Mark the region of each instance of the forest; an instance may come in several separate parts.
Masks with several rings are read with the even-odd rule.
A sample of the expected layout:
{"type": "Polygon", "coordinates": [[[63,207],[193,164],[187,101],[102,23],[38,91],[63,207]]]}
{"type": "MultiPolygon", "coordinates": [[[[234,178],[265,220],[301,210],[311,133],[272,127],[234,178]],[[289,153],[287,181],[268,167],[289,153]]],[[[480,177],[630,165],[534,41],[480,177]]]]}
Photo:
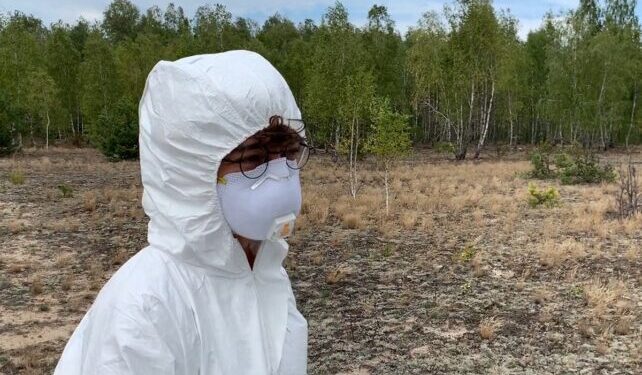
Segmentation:
{"type": "Polygon", "coordinates": [[[327,150],[369,152],[365,145],[372,133],[403,134],[413,145],[430,146],[450,151],[455,159],[477,158],[489,143],[510,149],[525,144],[573,144],[595,151],[642,142],[639,96],[642,76],[642,55],[639,20],[636,16],[636,0],[581,0],[579,6],[562,14],[547,14],[539,27],[522,40],[518,36],[518,20],[508,11],[495,8],[491,0],[455,0],[440,11],[417,14],[417,23],[402,36],[385,6],[372,5],[365,25],[352,24],[345,6],[338,1],[326,10],[318,24],[313,20],[290,20],[276,12],[261,25],[251,19],[233,16],[222,4],[200,6],[192,17],[171,2],[164,10],[156,6],[143,11],[128,0],[114,0],[104,11],[103,20],[91,23],[81,18],[72,26],[61,21],[47,26],[39,19],[16,10],[0,16],[0,153],[11,153],[22,147],[47,147],[51,144],[92,145],[114,160],[138,157],[138,104],[148,73],[159,60],[174,60],[185,56],[237,49],[255,50],[269,60],[286,78],[302,110],[310,144],[327,150]],[[388,133],[375,126],[377,119],[394,119],[388,133]]]}

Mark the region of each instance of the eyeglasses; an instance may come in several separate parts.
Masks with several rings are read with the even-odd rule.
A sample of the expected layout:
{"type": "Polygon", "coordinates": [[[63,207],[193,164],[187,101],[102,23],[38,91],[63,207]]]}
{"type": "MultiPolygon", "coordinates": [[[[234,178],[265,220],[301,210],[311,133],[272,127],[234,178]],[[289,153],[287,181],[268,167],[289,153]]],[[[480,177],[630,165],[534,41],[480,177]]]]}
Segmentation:
{"type": "Polygon", "coordinates": [[[229,163],[238,163],[240,170],[245,177],[252,179],[256,179],[262,176],[266,171],[270,160],[280,157],[286,157],[286,164],[289,168],[298,170],[304,167],[308,160],[311,147],[305,142],[305,138],[300,135],[304,128],[302,120],[290,119],[283,119],[278,116],[273,116],[270,120],[270,126],[252,137],[256,142],[246,146],[240,146],[233,150],[232,154],[236,154],[240,153],[239,157],[233,159],[225,158],[222,160],[229,163]]]}

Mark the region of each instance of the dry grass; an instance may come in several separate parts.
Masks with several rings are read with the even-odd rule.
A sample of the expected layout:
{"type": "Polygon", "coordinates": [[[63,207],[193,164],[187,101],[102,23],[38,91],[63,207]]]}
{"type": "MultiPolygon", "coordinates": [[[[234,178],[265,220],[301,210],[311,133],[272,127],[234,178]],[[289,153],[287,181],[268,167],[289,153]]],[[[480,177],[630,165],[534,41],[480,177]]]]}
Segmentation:
{"type": "Polygon", "coordinates": [[[574,239],[566,239],[560,245],[553,240],[547,240],[539,247],[538,252],[539,259],[541,264],[548,267],[556,267],[569,260],[576,260],[587,255],[582,244],[574,239]]]}
{"type": "Polygon", "coordinates": [[[18,168],[19,169],[14,169],[9,172],[9,180],[12,184],[16,185],[20,185],[24,184],[25,180],[25,177],[24,172],[22,169],[18,168]]]}
{"type": "Polygon", "coordinates": [[[122,248],[119,248],[114,255],[112,259],[112,263],[115,265],[119,265],[124,264],[129,257],[129,255],[126,249],[122,248]]]}
{"type": "Polygon", "coordinates": [[[319,197],[313,200],[306,200],[303,205],[302,209],[302,213],[308,221],[314,224],[321,225],[325,224],[328,218],[330,210],[330,203],[328,199],[323,197],[319,197]]]}
{"type": "Polygon", "coordinates": [[[493,340],[495,337],[498,331],[503,325],[503,321],[495,317],[491,317],[489,318],[485,318],[480,321],[479,328],[479,333],[482,338],[486,340],[493,340]]]}
{"type": "Polygon", "coordinates": [[[42,293],[44,288],[41,276],[39,275],[35,275],[31,280],[30,287],[30,291],[33,296],[38,295],[42,293]]]}
{"type": "Polygon", "coordinates": [[[73,256],[72,254],[58,254],[55,259],[55,266],[61,269],[63,269],[71,264],[73,256]]]}
{"type": "Polygon", "coordinates": [[[88,191],[83,194],[83,205],[84,209],[91,212],[96,210],[97,204],[97,196],[95,191],[88,191]]]}
{"type": "Polygon", "coordinates": [[[361,214],[354,212],[349,212],[341,215],[341,221],[344,226],[349,229],[360,229],[365,227],[365,223],[363,219],[361,214]]]}
{"type": "Polygon", "coordinates": [[[80,222],[78,219],[70,217],[66,217],[58,220],[53,220],[43,224],[44,228],[51,230],[55,232],[72,232],[77,231],[80,227],[80,222]]]}
{"type": "Polygon", "coordinates": [[[342,266],[330,271],[326,275],[326,284],[335,284],[340,282],[349,277],[353,273],[353,269],[349,267],[342,266]]]}
{"type": "MultiPolygon", "coordinates": [[[[310,324],[310,352],[322,353],[309,359],[310,374],[336,373],[356,368],[369,368],[373,374],[426,373],[438,368],[443,373],[510,373],[514,372],[553,373],[562,369],[587,372],[599,367],[605,373],[634,373],[642,362],[639,285],[641,278],[642,216],[620,221],[613,219],[613,185],[558,186],[563,204],[550,210],[531,210],[522,197],[529,181],[516,175],[530,168],[529,162],[489,160],[454,162],[428,156],[426,160],[410,160],[394,168],[390,176],[390,213],[386,215],[382,174],[363,161],[357,197],[350,196],[345,166],[321,159],[312,161],[302,174],[304,202],[285,267],[288,271],[301,309],[310,324]],[[481,345],[489,347],[497,357],[470,357],[481,345]],[[409,360],[410,353],[421,354],[421,361],[409,360]],[[515,351],[528,342],[528,353],[515,351]],[[409,351],[387,350],[385,345],[409,351]]],[[[146,223],[140,204],[141,192],[137,162],[107,163],[93,155],[55,150],[14,161],[0,159],[1,173],[20,168],[28,177],[28,183],[43,188],[29,189],[0,181],[3,192],[0,219],[0,243],[9,245],[0,262],[0,309],[15,318],[29,311],[43,315],[45,304],[58,321],[78,322],[110,275],[145,243],[146,223]],[[74,186],[78,197],[63,200],[57,186],[64,182],[74,186]]],[[[42,361],[34,362],[32,373],[50,373],[65,341],[61,340],[20,348],[8,356],[15,367],[20,357],[31,351],[44,352],[42,361]]],[[[17,328],[32,335],[43,326],[32,322],[17,328]]],[[[25,374],[28,370],[11,368],[12,373],[25,374]]]]}
{"type": "Polygon", "coordinates": [[[607,282],[595,279],[587,284],[584,289],[584,296],[589,307],[591,308],[593,316],[597,318],[603,318],[616,304],[628,292],[626,284],[620,280],[615,280],[613,279],[607,282]]]}
{"type": "Polygon", "coordinates": [[[73,275],[68,275],[64,277],[61,282],[61,289],[64,291],[70,291],[73,285],[74,279],[73,275]]]}
{"type": "Polygon", "coordinates": [[[7,225],[7,226],[9,230],[12,234],[16,234],[24,230],[25,228],[25,222],[22,220],[11,219],[7,225]]]}

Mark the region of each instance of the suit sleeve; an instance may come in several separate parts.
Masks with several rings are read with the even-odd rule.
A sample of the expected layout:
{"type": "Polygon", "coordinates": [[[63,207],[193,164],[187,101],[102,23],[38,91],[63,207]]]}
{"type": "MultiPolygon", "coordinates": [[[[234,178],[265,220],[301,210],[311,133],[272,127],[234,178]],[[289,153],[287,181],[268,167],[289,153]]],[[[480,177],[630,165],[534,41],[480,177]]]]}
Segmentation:
{"type": "Polygon", "coordinates": [[[159,306],[146,304],[142,306],[113,306],[90,312],[94,316],[84,318],[79,327],[85,326],[78,332],[80,336],[69,342],[73,347],[66,348],[54,374],[75,375],[164,375],[188,374],[187,370],[180,367],[185,364],[180,343],[180,337],[173,337],[175,330],[171,328],[171,319],[159,314],[159,306]]]}

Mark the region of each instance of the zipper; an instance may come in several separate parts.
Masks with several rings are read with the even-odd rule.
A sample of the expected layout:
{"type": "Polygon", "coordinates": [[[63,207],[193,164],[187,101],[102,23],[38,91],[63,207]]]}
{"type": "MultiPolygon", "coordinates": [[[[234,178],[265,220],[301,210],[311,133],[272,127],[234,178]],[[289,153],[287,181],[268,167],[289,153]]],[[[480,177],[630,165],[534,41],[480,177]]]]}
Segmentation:
{"type": "Polygon", "coordinates": [[[263,249],[266,242],[264,239],[261,244],[257,253],[257,255],[254,261],[254,265],[251,269],[253,280],[254,291],[257,303],[257,310],[259,319],[259,323],[261,328],[261,338],[262,344],[266,358],[266,362],[268,366],[268,370],[269,374],[275,374],[275,370],[273,367],[271,356],[271,344],[269,328],[264,323],[262,315],[261,302],[258,292],[257,288],[256,271],[259,260],[259,257],[264,253],[263,249]]]}

